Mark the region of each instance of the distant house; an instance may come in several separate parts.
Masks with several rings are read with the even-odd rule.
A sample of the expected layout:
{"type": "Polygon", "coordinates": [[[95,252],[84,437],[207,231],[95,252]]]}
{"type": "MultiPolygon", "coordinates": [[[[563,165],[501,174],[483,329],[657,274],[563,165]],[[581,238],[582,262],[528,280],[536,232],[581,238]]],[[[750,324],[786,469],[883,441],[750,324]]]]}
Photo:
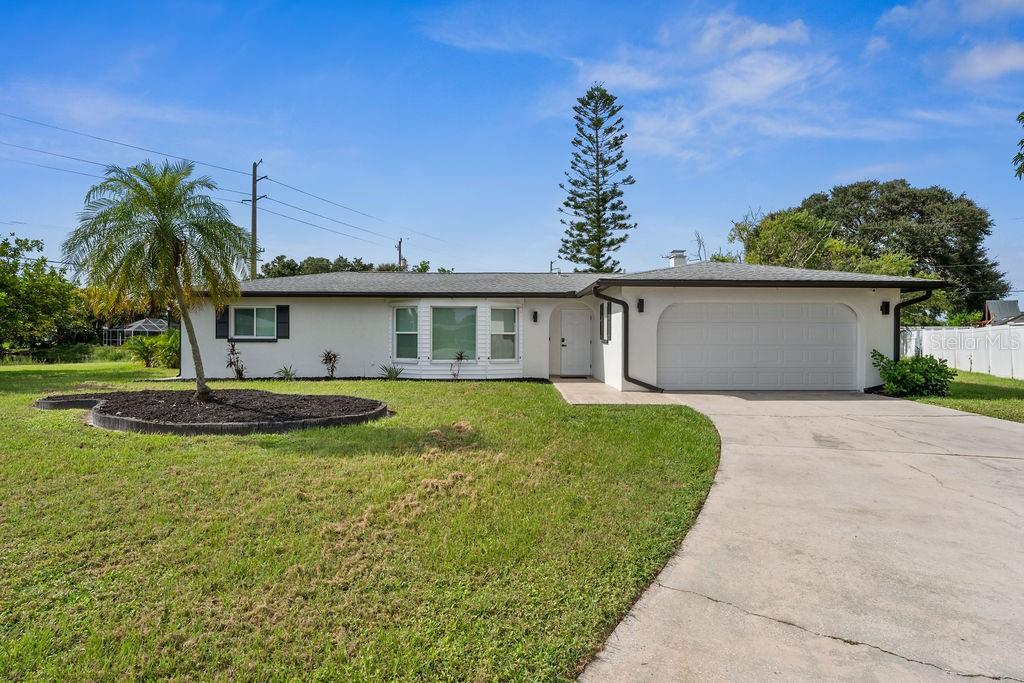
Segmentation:
{"type": "MultiPolygon", "coordinates": [[[[267,377],[288,364],[301,376],[322,376],[321,353],[329,348],[339,355],[337,376],[377,377],[380,364],[400,366],[404,378],[451,379],[456,356],[463,356],[458,375],[466,379],[594,377],[620,390],[657,389],[691,390],[807,389],[858,390],[881,383],[869,356],[875,348],[888,355],[896,352],[901,292],[928,292],[946,285],[936,280],[716,262],[687,263],[681,251],[672,253],[670,267],[634,273],[467,273],[343,272],[254,280],[243,283],[240,298],[217,311],[210,303],[200,304],[192,319],[209,376],[228,377],[223,361],[229,341],[235,343],[250,377],[267,377]]],[[[182,355],[181,376],[195,377],[191,354],[182,355]]]]}
{"type": "MultiPolygon", "coordinates": [[[[138,335],[158,335],[168,331],[168,322],[162,319],[154,318],[144,318],[122,326],[114,327],[103,327],[103,345],[120,346],[133,336],[138,335]]],[[[177,324],[172,324],[171,328],[176,328],[177,324]]]]}
{"type": "Polygon", "coordinates": [[[985,302],[984,314],[980,325],[1001,325],[1024,322],[1024,315],[1020,310],[1018,300],[991,300],[985,302]]]}

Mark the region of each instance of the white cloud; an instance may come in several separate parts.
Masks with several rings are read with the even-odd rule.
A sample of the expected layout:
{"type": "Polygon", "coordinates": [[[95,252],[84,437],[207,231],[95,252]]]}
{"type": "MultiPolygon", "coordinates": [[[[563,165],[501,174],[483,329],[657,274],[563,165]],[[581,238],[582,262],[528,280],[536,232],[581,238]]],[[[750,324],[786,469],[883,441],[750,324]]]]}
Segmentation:
{"type": "Polygon", "coordinates": [[[963,17],[971,21],[981,22],[1000,17],[1024,14],[1024,0],[960,0],[960,12],[963,17]]]}
{"type": "Polygon", "coordinates": [[[1012,72],[1024,71],[1024,42],[1003,42],[978,45],[954,57],[949,74],[950,78],[957,81],[976,81],[991,80],[1012,72]]]}
{"type": "Polygon", "coordinates": [[[796,57],[765,51],[759,51],[746,54],[713,70],[707,77],[707,89],[710,102],[717,106],[758,103],[786,89],[801,88],[813,79],[824,75],[834,66],[834,60],[815,56],[796,57]]]}
{"type": "Polygon", "coordinates": [[[916,32],[930,32],[948,26],[953,16],[953,8],[949,0],[918,0],[914,2],[902,5],[897,5],[884,12],[877,22],[879,27],[890,27],[910,29],[916,32]]]}
{"type": "Polygon", "coordinates": [[[882,13],[878,21],[878,27],[891,27],[905,29],[915,33],[933,33],[954,31],[964,22],[976,24],[1004,17],[1024,14],[1024,0],[916,0],[905,4],[897,5],[882,13]]]}
{"type": "Polygon", "coordinates": [[[634,91],[644,91],[661,89],[669,83],[668,77],[659,73],[657,69],[643,67],[625,62],[590,62],[578,59],[574,61],[577,67],[581,83],[602,82],[611,90],[634,91]]]}
{"type": "Polygon", "coordinates": [[[112,123],[139,122],[181,124],[191,125],[226,121],[224,117],[209,111],[167,103],[154,102],[101,89],[47,82],[35,82],[21,81],[4,88],[6,99],[31,103],[33,109],[43,113],[53,120],[86,126],[105,126],[112,123]]]}
{"type": "Polygon", "coordinates": [[[546,28],[528,24],[523,19],[523,11],[505,10],[484,4],[468,4],[447,8],[432,14],[421,26],[422,32],[431,40],[469,51],[521,52],[546,54],[551,51],[558,37],[546,28]]]}
{"type": "Polygon", "coordinates": [[[702,54],[712,54],[724,52],[736,53],[748,50],[760,49],[786,43],[795,44],[807,44],[810,38],[806,25],[799,19],[780,25],[774,25],[757,22],[749,17],[739,16],[729,11],[725,11],[706,18],[695,46],[696,51],[702,54]]]}
{"type": "Polygon", "coordinates": [[[873,58],[890,49],[890,43],[885,37],[879,36],[873,36],[867,42],[864,49],[864,55],[869,58],[873,58]]]}

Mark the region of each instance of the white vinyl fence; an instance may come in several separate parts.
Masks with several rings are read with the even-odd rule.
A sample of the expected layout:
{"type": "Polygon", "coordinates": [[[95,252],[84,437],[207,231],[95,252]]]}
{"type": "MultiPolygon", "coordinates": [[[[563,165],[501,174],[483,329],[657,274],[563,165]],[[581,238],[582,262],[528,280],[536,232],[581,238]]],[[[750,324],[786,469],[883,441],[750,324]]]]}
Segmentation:
{"type": "Polygon", "coordinates": [[[904,328],[901,335],[901,353],[907,357],[912,356],[929,355],[946,360],[950,367],[960,370],[984,373],[1007,378],[1024,379],[1024,325],[1015,324],[975,328],[971,327],[926,327],[904,328]]]}

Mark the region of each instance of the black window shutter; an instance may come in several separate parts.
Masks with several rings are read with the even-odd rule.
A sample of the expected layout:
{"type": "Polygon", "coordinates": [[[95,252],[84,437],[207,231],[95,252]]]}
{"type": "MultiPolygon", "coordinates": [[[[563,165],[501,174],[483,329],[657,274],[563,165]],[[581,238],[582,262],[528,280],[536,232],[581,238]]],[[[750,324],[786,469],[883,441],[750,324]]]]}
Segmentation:
{"type": "Polygon", "coordinates": [[[276,308],[277,313],[276,317],[277,321],[276,335],[278,339],[288,339],[290,336],[290,307],[287,305],[278,305],[276,308]]]}
{"type": "Polygon", "coordinates": [[[215,310],[216,314],[215,331],[215,338],[220,339],[227,339],[229,336],[229,306],[225,306],[215,310]]]}

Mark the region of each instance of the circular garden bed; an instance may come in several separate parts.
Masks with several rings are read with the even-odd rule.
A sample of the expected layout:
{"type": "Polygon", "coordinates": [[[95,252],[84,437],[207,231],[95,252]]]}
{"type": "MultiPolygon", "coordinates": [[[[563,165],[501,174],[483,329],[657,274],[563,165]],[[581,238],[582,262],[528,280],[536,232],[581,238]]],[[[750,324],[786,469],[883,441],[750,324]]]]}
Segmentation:
{"type": "Polygon", "coordinates": [[[297,429],[358,423],[383,417],[387,414],[387,405],[376,400],[340,395],[307,395],[285,394],[256,390],[223,389],[215,391],[213,401],[201,403],[193,400],[193,391],[153,390],[47,396],[37,401],[35,406],[42,409],[90,408],[89,423],[102,428],[125,431],[174,433],[183,435],[206,434],[243,434],[259,432],[279,432],[297,429]]]}

